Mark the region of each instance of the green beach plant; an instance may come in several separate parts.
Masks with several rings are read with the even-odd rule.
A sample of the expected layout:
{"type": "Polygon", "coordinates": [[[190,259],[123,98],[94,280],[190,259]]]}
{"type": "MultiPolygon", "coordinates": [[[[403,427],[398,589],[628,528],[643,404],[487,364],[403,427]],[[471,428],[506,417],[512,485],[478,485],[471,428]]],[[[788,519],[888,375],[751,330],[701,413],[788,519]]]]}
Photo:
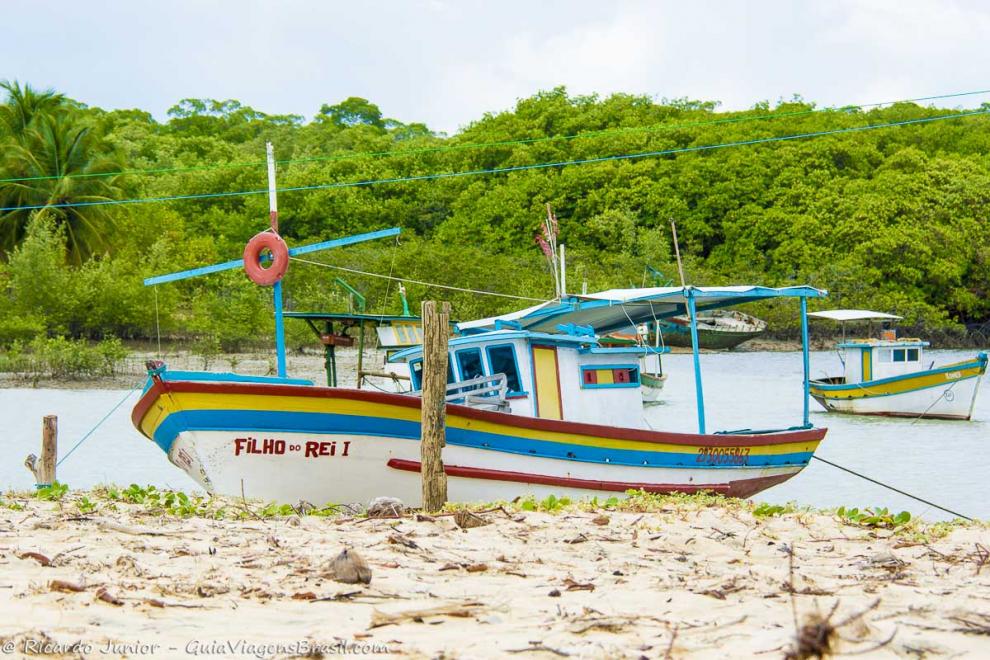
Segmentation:
{"type": "Polygon", "coordinates": [[[905,510],[893,515],[886,507],[865,508],[861,510],[857,507],[852,508],[840,507],[835,511],[838,518],[845,523],[865,527],[894,529],[907,524],[912,520],[911,514],[905,510]]]}
{"type": "Polygon", "coordinates": [[[35,495],[36,499],[47,501],[61,501],[68,492],[70,487],[66,484],[55,481],[50,485],[37,489],[35,495]]]}

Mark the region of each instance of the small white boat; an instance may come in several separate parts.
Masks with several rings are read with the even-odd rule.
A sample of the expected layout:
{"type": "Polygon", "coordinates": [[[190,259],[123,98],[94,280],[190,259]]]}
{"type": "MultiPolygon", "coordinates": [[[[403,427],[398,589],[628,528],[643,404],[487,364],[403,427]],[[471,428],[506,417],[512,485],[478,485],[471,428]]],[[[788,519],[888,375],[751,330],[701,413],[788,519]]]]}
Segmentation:
{"type": "Polygon", "coordinates": [[[664,345],[659,325],[655,323],[654,345],[650,346],[649,337],[649,324],[642,324],[636,328],[636,333],[622,332],[614,332],[601,339],[603,345],[616,346],[632,346],[649,347],[639,359],[640,375],[640,394],[644,404],[654,404],[658,403],[668,375],[663,372],[661,355],[670,352],[669,348],[664,345]]]}
{"type": "MultiPolygon", "coordinates": [[[[979,353],[974,359],[938,366],[933,363],[924,368],[924,351],[930,343],[914,338],[897,338],[895,330],[884,329],[881,338],[843,340],[837,347],[844,367],[844,375],[811,380],[810,395],[828,411],[854,414],[971,420],[981,378],[986,371],[988,358],[986,353],[979,353]]],[[[841,321],[893,321],[902,318],[894,315],[864,310],[831,310],[809,314],[807,316],[841,321]]]]}
{"type": "Polygon", "coordinates": [[[663,373],[659,354],[648,354],[640,358],[641,397],[644,403],[650,404],[659,402],[660,397],[667,378],[667,374],[663,373]]]}

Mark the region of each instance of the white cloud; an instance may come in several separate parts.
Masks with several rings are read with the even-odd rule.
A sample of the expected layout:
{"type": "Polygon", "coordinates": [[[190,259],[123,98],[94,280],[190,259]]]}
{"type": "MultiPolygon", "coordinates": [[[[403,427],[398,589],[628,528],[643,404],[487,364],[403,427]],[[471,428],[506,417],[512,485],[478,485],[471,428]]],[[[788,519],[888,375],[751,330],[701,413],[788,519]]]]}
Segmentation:
{"type": "Polygon", "coordinates": [[[147,108],[163,119],[165,110],[183,97],[235,98],[266,112],[313,115],[321,104],[359,95],[377,103],[387,116],[451,132],[483,115],[513,107],[517,99],[563,84],[574,94],[618,92],[722,101],[727,108],[746,108],[763,99],[774,101],[796,93],[824,105],[875,101],[986,87],[990,53],[983,42],[990,31],[990,4],[957,0],[837,0],[826,4],[780,0],[741,2],[650,0],[500,0],[426,0],[365,4],[304,0],[227,2],[199,0],[70,3],[52,0],[5,5],[6,33],[0,44],[0,77],[15,78],[40,86],[52,86],[94,106],[147,108]]]}

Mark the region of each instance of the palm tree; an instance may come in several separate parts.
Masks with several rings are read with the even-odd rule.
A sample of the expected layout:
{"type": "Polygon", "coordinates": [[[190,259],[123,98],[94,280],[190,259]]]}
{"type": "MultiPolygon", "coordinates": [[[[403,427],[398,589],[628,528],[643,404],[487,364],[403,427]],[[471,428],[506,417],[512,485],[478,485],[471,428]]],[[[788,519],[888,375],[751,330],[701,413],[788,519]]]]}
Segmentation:
{"type": "Polygon", "coordinates": [[[16,84],[1,83],[8,93],[8,103],[0,108],[0,127],[6,134],[0,138],[3,154],[0,164],[0,210],[0,228],[0,251],[7,252],[23,240],[31,211],[46,208],[66,234],[70,258],[77,263],[107,248],[106,234],[113,229],[113,217],[106,206],[92,203],[112,200],[118,192],[116,172],[122,167],[116,158],[101,153],[88,127],[62,96],[49,92],[39,94],[26,85],[23,89],[16,84]]]}
{"type": "Polygon", "coordinates": [[[25,132],[38,114],[49,113],[64,105],[67,100],[64,95],[57,93],[51,89],[39,92],[26,83],[23,87],[16,81],[6,81],[0,81],[0,88],[6,91],[8,96],[7,103],[0,106],[0,137],[19,137],[25,132]]]}

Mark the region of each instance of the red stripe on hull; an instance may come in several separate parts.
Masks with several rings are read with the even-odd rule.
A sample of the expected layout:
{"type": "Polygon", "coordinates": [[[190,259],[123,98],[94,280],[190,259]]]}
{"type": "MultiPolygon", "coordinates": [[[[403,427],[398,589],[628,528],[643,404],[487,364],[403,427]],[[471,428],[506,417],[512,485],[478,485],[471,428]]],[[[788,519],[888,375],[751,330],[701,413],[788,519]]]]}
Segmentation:
{"type": "Polygon", "coordinates": [[[841,410],[830,406],[821,401],[818,402],[830,412],[838,414],[886,417],[899,418],[922,419],[953,420],[970,421],[972,416],[923,413],[893,412],[865,412],[841,410]]]}
{"type": "MultiPolygon", "coordinates": [[[[725,435],[678,433],[614,427],[595,424],[550,420],[476,409],[456,404],[447,404],[447,414],[469,419],[486,421],[511,427],[622,440],[629,440],[647,443],[710,447],[769,446],[787,443],[821,441],[828,429],[821,428],[760,434],[737,434],[725,435]]],[[[414,396],[352,389],[289,385],[274,385],[254,383],[226,383],[187,381],[156,381],[136,405],[132,413],[132,422],[139,430],[141,421],[158,397],[170,392],[180,393],[184,392],[276,396],[290,396],[355,400],[420,409],[420,399],[414,396]]]]}
{"type": "MultiPolygon", "coordinates": [[[[722,484],[667,484],[603,481],[562,477],[471,467],[444,465],[444,471],[448,476],[529,484],[534,484],[611,492],[624,492],[630,490],[641,490],[656,494],[685,493],[689,494],[707,491],[731,497],[745,498],[789,479],[796,473],[730,481],[722,484]]],[[[420,462],[393,458],[386,463],[389,467],[403,471],[420,472],[420,462]]]]}

